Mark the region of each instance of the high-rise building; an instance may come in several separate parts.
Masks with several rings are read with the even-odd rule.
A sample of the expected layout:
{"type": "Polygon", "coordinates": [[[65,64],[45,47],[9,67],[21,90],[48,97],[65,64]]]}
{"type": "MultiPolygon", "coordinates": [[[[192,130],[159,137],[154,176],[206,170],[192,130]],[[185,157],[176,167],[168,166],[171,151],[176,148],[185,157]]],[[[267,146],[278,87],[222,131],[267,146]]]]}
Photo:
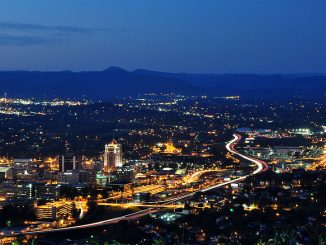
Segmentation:
{"type": "Polygon", "coordinates": [[[80,169],[81,163],[81,158],[74,155],[75,154],[70,153],[68,154],[67,154],[59,156],[59,171],[61,172],[65,172],[69,170],[73,170],[80,169]]]}
{"type": "Polygon", "coordinates": [[[115,170],[117,167],[121,167],[122,165],[122,149],[121,144],[118,144],[116,140],[113,139],[111,143],[105,145],[104,160],[104,172],[107,172],[115,170]]]}

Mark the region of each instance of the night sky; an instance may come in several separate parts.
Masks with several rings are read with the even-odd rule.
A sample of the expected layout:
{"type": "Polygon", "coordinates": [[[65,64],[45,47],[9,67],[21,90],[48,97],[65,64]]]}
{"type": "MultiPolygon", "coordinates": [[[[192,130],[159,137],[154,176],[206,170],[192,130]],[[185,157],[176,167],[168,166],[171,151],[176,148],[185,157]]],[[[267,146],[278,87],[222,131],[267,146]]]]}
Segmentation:
{"type": "Polygon", "coordinates": [[[102,70],[110,66],[118,66],[130,70],[141,68],[162,71],[204,73],[289,73],[326,72],[326,0],[320,0],[18,0],[0,0],[0,70],[72,70],[76,71],[87,70],[102,70]]]}

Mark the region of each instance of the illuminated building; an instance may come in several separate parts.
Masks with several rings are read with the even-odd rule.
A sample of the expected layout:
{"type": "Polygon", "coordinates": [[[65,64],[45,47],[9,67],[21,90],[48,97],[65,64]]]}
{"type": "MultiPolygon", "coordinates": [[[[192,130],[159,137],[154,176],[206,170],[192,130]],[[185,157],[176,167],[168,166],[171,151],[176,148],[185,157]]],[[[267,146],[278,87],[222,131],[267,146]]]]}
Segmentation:
{"type": "Polygon", "coordinates": [[[300,128],[298,129],[294,129],[289,132],[291,133],[301,135],[312,135],[312,133],[310,129],[308,128],[300,128]]]}
{"type": "Polygon", "coordinates": [[[276,155],[296,155],[294,154],[300,155],[302,151],[301,147],[282,146],[275,146],[273,149],[273,154],[276,155]]]}
{"type": "Polygon", "coordinates": [[[111,140],[113,141],[109,144],[106,144],[105,146],[104,159],[104,172],[107,172],[115,170],[117,167],[121,167],[122,165],[122,149],[121,144],[118,144],[116,140],[111,140]]]}
{"type": "Polygon", "coordinates": [[[160,147],[155,145],[153,148],[153,152],[156,153],[160,153],[161,152],[161,148],[160,147]]]}
{"type": "Polygon", "coordinates": [[[102,171],[103,167],[103,162],[101,161],[95,160],[97,161],[91,160],[85,160],[87,161],[83,161],[82,168],[84,170],[89,170],[102,171]]]}
{"type": "Polygon", "coordinates": [[[38,206],[36,209],[36,215],[37,219],[42,220],[55,220],[68,217],[69,215],[70,217],[74,208],[74,203],[65,201],[63,202],[58,202],[48,203],[44,205],[38,206]]]}
{"type": "Polygon", "coordinates": [[[181,153],[181,149],[176,148],[174,145],[172,140],[169,140],[165,145],[166,149],[165,147],[164,153],[169,154],[179,154],[181,153]]]}
{"type": "Polygon", "coordinates": [[[48,170],[55,171],[59,171],[59,159],[57,158],[52,158],[50,157],[44,160],[44,164],[50,169],[48,170]]]}

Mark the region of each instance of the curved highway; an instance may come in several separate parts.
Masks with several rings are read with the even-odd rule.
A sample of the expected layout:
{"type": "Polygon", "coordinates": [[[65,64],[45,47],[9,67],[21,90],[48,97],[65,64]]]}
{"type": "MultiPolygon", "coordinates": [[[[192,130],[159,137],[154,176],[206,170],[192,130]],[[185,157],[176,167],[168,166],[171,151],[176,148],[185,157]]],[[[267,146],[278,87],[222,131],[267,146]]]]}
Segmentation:
{"type": "MultiPolygon", "coordinates": [[[[44,230],[37,231],[21,232],[17,232],[6,234],[2,234],[2,236],[32,235],[51,233],[65,231],[69,231],[89,228],[101,226],[118,223],[123,220],[128,220],[137,219],[143,216],[156,212],[160,210],[160,208],[150,208],[126,215],[102,221],[81,225],[60,228],[44,230]]],[[[226,149],[231,153],[249,161],[255,164],[258,167],[250,174],[243,176],[209,187],[199,190],[202,192],[206,192],[210,190],[218,188],[234,183],[242,181],[251,175],[255,175],[267,170],[268,166],[266,162],[250,157],[246,156],[236,151],[234,147],[241,139],[241,135],[235,134],[233,136],[234,138],[226,144],[226,149]]],[[[168,204],[186,199],[192,197],[197,191],[190,193],[173,198],[164,201],[158,202],[148,202],[154,204],[168,204]]]]}

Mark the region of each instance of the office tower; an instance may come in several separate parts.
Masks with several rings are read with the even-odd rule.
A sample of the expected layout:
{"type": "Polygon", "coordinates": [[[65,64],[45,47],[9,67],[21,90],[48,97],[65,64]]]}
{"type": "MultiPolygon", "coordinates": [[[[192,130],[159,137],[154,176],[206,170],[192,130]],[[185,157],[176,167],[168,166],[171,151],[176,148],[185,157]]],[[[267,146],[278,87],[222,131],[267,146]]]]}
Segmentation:
{"type": "Polygon", "coordinates": [[[112,140],[112,142],[108,144],[105,145],[104,160],[104,172],[114,171],[116,168],[122,166],[122,149],[121,144],[118,144],[116,140],[112,140]]]}

